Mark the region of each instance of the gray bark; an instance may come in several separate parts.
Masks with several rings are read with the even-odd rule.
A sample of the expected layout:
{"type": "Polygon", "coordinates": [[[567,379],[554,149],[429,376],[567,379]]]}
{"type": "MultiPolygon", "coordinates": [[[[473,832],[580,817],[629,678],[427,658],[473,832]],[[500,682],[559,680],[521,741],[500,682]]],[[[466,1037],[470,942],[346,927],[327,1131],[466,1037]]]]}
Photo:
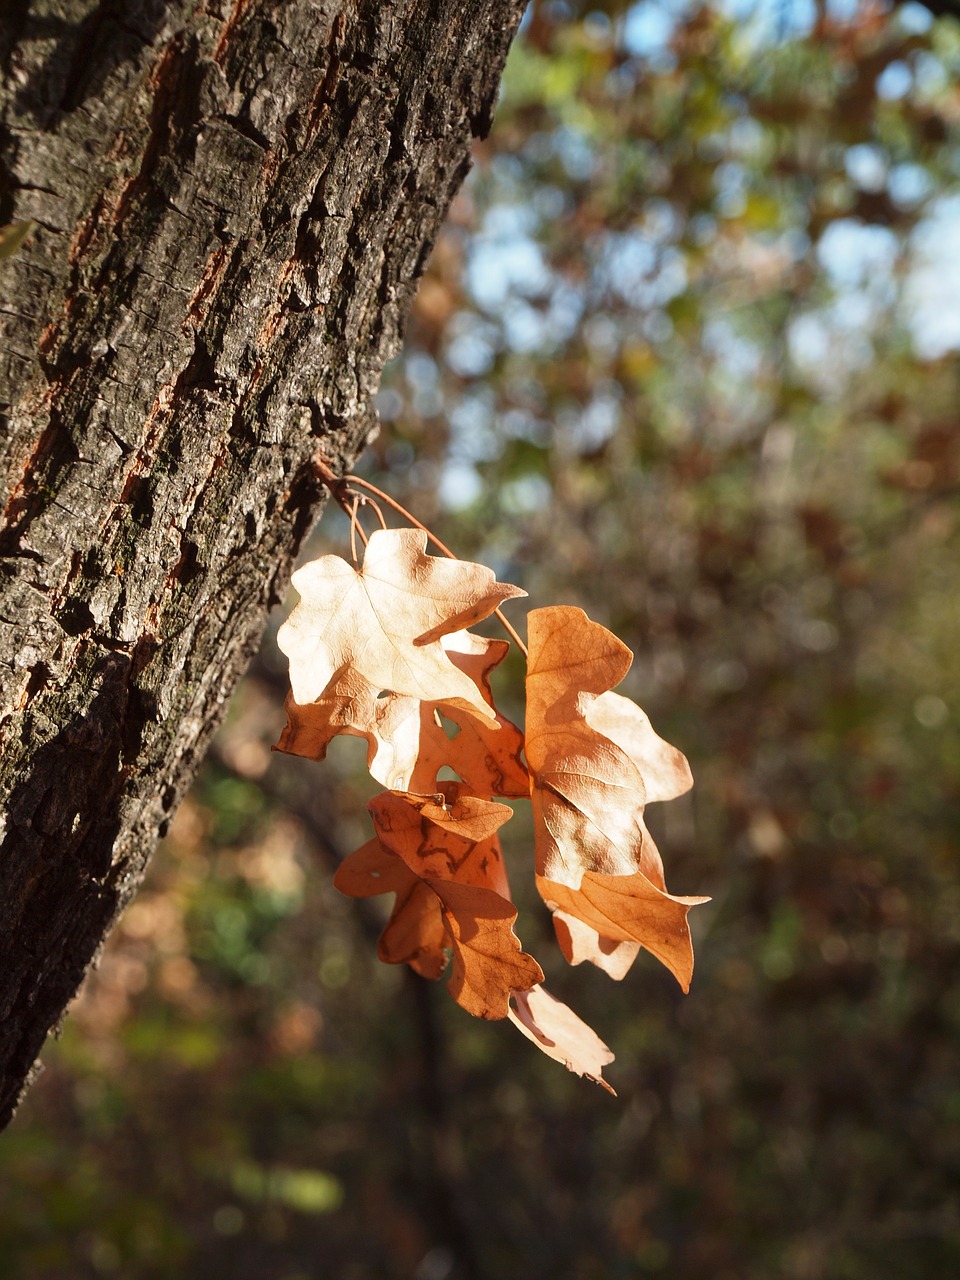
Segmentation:
{"type": "Polygon", "coordinates": [[[350,464],[376,422],[372,401],[384,363],[397,352],[407,306],[442,218],[467,169],[471,139],[488,130],[502,65],[523,5],[513,0],[12,0],[0,22],[0,224],[31,217],[37,228],[12,260],[0,263],[0,682],[0,1127],[8,1121],[48,1030],[58,1021],[112,923],[133,892],[205,749],[323,499],[309,460],[320,449],[339,467],[350,464]]]}

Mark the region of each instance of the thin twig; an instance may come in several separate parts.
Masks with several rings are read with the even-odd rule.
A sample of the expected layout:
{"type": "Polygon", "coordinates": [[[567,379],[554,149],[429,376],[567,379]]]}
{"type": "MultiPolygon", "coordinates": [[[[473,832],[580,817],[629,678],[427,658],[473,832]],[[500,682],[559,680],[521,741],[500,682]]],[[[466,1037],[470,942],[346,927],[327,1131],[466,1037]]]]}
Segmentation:
{"type": "Polygon", "coordinates": [[[357,513],[361,500],[360,495],[354,493],[352,505],[350,509],[350,531],[351,553],[355,566],[359,563],[357,551],[357,533],[366,548],[368,540],[360,524],[357,513]]]}
{"type": "Polygon", "coordinates": [[[356,521],[356,507],[352,499],[358,497],[363,500],[362,495],[356,495],[354,491],[350,489],[345,480],[335,474],[326,462],[320,456],[314,456],[310,461],[317,477],[326,487],[334,499],[352,521],[356,521]]]}
{"type": "Polygon", "coordinates": [[[386,530],[388,526],[382,511],[377,502],[373,499],[367,496],[362,496],[362,503],[371,507],[376,515],[382,529],[386,530]]]}

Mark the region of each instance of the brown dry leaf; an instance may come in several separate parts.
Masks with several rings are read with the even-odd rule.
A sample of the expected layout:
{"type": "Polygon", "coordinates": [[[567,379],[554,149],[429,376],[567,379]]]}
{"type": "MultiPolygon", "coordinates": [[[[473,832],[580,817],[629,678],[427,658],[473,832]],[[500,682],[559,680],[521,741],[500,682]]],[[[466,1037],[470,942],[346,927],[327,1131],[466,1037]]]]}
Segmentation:
{"type": "Polygon", "coordinates": [[[419,877],[443,880],[452,879],[490,889],[505,896],[508,892],[505,868],[499,847],[490,852],[485,844],[513,814],[509,807],[471,795],[463,784],[445,782],[438,785],[435,793],[426,796],[386,791],[375,796],[367,806],[381,842],[404,861],[419,877]]]}
{"type": "Polygon", "coordinates": [[[496,582],[493,572],[482,565],[426,555],[427,534],[417,529],[377,530],[369,539],[360,573],[339,556],[325,556],[299,569],[292,579],[302,599],[278,632],[278,644],[289,660],[293,699],[302,706],[322,697],[334,682],[360,677],[377,692],[387,691],[428,701],[460,702],[492,722],[495,713],[474,680],[451,661],[439,640],[488,616],[506,599],[526,595],[520,588],[496,582]]]}
{"type": "Polygon", "coordinates": [[[671,800],[687,792],[694,783],[687,760],[681,752],[656,734],[646,713],[631,700],[613,692],[605,692],[588,703],[585,712],[586,721],[591,727],[621,748],[639,770],[643,781],[646,803],[671,800]]]}
{"type": "Polygon", "coordinates": [[[496,718],[492,721],[466,705],[387,694],[379,697],[377,688],[354,670],[337,676],[321,698],[303,707],[295,702],[291,693],[286,700],[287,723],[276,749],[318,760],[323,759],[330,741],[341,732],[365,738],[368,744],[368,767],[373,777],[391,790],[427,793],[435,789],[438,770],[445,765],[452,768],[476,795],[526,796],[529,792],[528,775],[520,757],[524,739],[518,728],[495,711],[488,675],[510,649],[505,641],[485,639],[461,630],[439,640],[451,663],[469,677],[496,718]],[[441,713],[459,728],[455,738],[448,737],[441,720],[441,713]]]}
{"type": "Polygon", "coordinates": [[[595,1082],[615,1096],[615,1092],[602,1076],[602,1068],[614,1060],[614,1054],[587,1024],[582,1021],[569,1007],[549,994],[543,986],[537,985],[528,990],[514,992],[509,1018],[517,1028],[543,1052],[572,1071],[595,1082]]]}
{"type": "Polygon", "coordinates": [[[447,966],[449,941],[441,912],[439,899],[430,885],[417,877],[400,858],[386,849],[376,837],[346,857],[336,872],[333,882],[336,888],[345,895],[363,898],[394,891],[396,899],[391,915],[379,938],[378,955],[387,964],[407,963],[425,978],[438,979],[447,966]]]}
{"type": "Polygon", "coordinates": [[[495,716],[495,727],[484,717],[477,716],[471,708],[435,703],[423,703],[418,710],[415,747],[411,732],[408,759],[416,756],[405,789],[423,793],[434,788],[439,768],[449,766],[460,776],[467,789],[480,796],[525,797],[529,795],[529,776],[521,757],[524,736],[516,726],[496,711],[490,685],[490,673],[506,657],[510,647],[507,641],[481,638],[462,630],[442,641],[452,662],[474,682],[495,716]],[[439,718],[441,712],[459,728],[456,736],[449,738],[439,718]]]}
{"type": "Polygon", "coordinates": [[[444,921],[452,942],[453,968],[447,988],[455,1000],[474,1016],[496,1019],[508,1016],[510,995],[541,981],[544,975],[538,963],[523,950],[513,928],[518,912],[509,900],[490,890],[467,884],[431,881],[431,885],[442,902],[444,921]]]}
{"type": "Polygon", "coordinates": [[[690,907],[709,900],[702,897],[674,897],[657,888],[640,873],[630,876],[609,876],[586,871],[578,889],[537,877],[538,891],[555,914],[555,928],[566,958],[572,965],[589,959],[614,977],[622,977],[635,955],[637,945],[646,948],[672,972],[684,990],[688,991],[693,969],[693,953],[687,918],[690,907]],[[580,923],[581,928],[571,928],[571,919],[580,923]]]}
{"type": "Polygon", "coordinates": [[[654,734],[644,713],[628,700],[607,692],[627,674],[633,655],[615,636],[574,607],[559,606],[531,611],[528,620],[528,643],[526,754],[533,780],[532,795],[535,813],[537,872],[546,878],[577,888],[585,870],[610,875],[631,875],[641,870],[651,882],[663,886],[662,863],[641,819],[647,799],[678,795],[692,784],[685,758],[654,734]],[[616,734],[619,741],[594,727],[594,721],[616,734]]]}
{"type": "Polygon", "coordinates": [[[380,941],[380,957],[390,962],[408,962],[426,977],[438,977],[446,965],[446,948],[452,951],[453,967],[447,988],[456,1001],[476,1016],[493,1019],[508,1016],[510,992],[537,984],[543,975],[537,962],[524,952],[512,928],[518,914],[511,901],[496,829],[510,816],[510,809],[468,795],[458,783],[443,783],[435,796],[426,797],[384,792],[369,804],[379,836],[345,859],[333,882],[343,891],[358,897],[391,890],[398,894],[394,910],[380,941]]]}
{"type": "Polygon", "coordinates": [[[674,897],[667,892],[659,852],[642,819],[647,801],[674,798],[693,784],[685,757],[655,734],[645,713],[633,702],[609,691],[626,673],[633,658],[627,646],[577,608],[559,607],[532,611],[529,617],[528,703],[526,749],[532,780],[538,888],[555,913],[555,926],[562,949],[571,964],[589,960],[615,978],[622,978],[642,945],[658,957],[687,989],[694,962],[686,916],[690,906],[707,899],[674,897]]]}
{"type": "Polygon", "coordinates": [[[554,908],[552,916],[555,933],[562,952],[568,963],[574,965],[588,961],[618,981],[622,980],[635,961],[641,949],[640,943],[621,941],[601,936],[599,932],[576,917],[554,908]]]}

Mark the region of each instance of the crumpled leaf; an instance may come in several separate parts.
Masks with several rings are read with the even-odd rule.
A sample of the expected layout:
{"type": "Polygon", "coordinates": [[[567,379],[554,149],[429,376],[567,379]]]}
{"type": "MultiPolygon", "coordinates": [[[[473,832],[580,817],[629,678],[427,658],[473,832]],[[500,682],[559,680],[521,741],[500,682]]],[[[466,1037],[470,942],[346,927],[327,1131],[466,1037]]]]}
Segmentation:
{"type": "Polygon", "coordinates": [[[470,706],[389,694],[378,697],[378,689],[355,670],[337,676],[317,701],[301,706],[289,694],[286,703],[287,723],[276,749],[318,760],[323,759],[330,741],[341,732],[367,739],[369,769],[375,779],[391,790],[426,793],[434,791],[438,772],[444,765],[451,767],[476,795],[528,796],[528,775],[520,756],[524,739],[519,729],[495,711],[488,675],[509,651],[508,643],[459,631],[439,640],[451,663],[470,678],[488,706],[488,714],[481,716],[470,706]],[[441,713],[459,727],[457,735],[449,738],[441,721],[441,713]]]}
{"type": "Polygon", "coordinates": [[[529,641],[526,751],[532,779],[538,889],[555,914],[555,930],[567,960],[576,964],[588,959],[616,979],[624,976],[641,945],[659,958],[687,990],[693,966],[692,945],[686,918],[689,907],[707,899],[675,897],[667,892],[659,853],[643,819],[646,801],[672,799],[693,785],[685,757],[655,734],[645,713],[628,699],[608,691],[625,676],[633,658],[628,647],[577,608],[557,607],[532,611],[528,618],[529,641]]]}
{"type": "MultiPolygon", "coordinates": [[[[548,900],[547,905],[551,907],[555,933],[562,952],[568,963],[573,966],[589,961],[618,982],[624,978],[642,949],[639,943],[618,940],[604,936],[575,916],[561,910],[548,900]]],[[[544,885],[551,883],[543,881],[544,885]]]]}
{"type": "Polygon", "coordinates": [[[576,607],[559,606],[531,611],[528,617],[528,644],[526,754],[533,780],[532,797],[535,813],[537,874],[577,889],[585,870],[608,875],[631,875],[640,870],[654,883],[662,883],[662,863],[642,821],[649,790],[643,769],[647,770],[652,795],[659,799],[680,794],[692,784],[685,757],[654,734],[644,713],[628,700],[607,691],[625,676],[633,658],[629,648],[576,607]],[[625,746],[594,727],[594,720],[617,734],[625,746]]]}
{"type": "Polygon", "coordinates": [[[560,945],[570,964],[590,960],[615,978],[622,978],[635,957],[638,944],[650,951],[674,974],[684,991],[688,991],[693,969],[693,954],[687,918],[690,907],[709,900],[702,897],[677,897],[657,888],[641,873],[630,876],[608,876],[586,871],[578,889],[537,876],[537,887],[548,906],[555,911],[554,923],[560,945]]]}
{"type": "Polygon", "coordinates": [[[418,529],[378,530],[369,537],[361,572],[338,556],[325,556],[297,570],[292,580],[302,599],[278,632],[277,643],[289,660],[293,699],[302,706],[323,696],[334,681],[360,677],[371,687],[428,701],[460,702],[473,708],[481,717],[494,721],[494,711],[473,679],[451,661],[440,639],[490,615],[504,600],[527,594],[514,586],[497,582],[492,571],[482,565],[426,555],[427,534],[418,529]]]}
{"type": "Polygon", "coordinates": [[[378,940],[378,955],[384,962],[393,964],[406,963],[425,978],[438,979],[447,966],[449,941],[437,896],[429,884],[417,877],[397,855],[390,852],[375,837],[345,858],[335,873],[333,883],[338,890],[348,896],[363,898],[393,891],[397,896],[391,915],[378,940]]]}
{"type": "Polygon", "coordinates": [[[614,1054],[591,1028],[566,1005],[552,996],[541,985],[535,985],[530,990],[514,992],[509,1016],[512,1023],[543,1052],[580,1076],[585,1076],[616,1096],[615,1092],[602,1075],[602,1068],[614,1060],[614,1054]]]}
{"type": "Polygon", "coordinates": [[[457,879],[506,894],[507,890],[506,872],[499,847],[490,852],[485,844],[512,815],[510,807],[473,796],[462,783],[444,782],[438,785],[435,794],[425,796],[387,791],[379,793],[367,804],[378,835],[386,847],[403,859],[413,872],[422,878],[457,879]]]}
{"type": "Polygon", "coordinates": [[[442,783],[435,796],[423,797],[385,791],[369,804],[379,836],[345,859],[333,882],[342,891],[358,897],[392,890],[398,895],[392,915],[380,938],[379,955],[390,963],[408,962],[426,977],[438,977],[446,965],[446,949],[452,950],[453,967],[447,988],[456,1001],[477,1017],[506,1018],[512,990],[529,988],[543,978],[536,960],[524,952],[512,928],[518,914],[511,901],[496,829],[511,816],[509,808],[473,797],[458,783],[442,783]]]}

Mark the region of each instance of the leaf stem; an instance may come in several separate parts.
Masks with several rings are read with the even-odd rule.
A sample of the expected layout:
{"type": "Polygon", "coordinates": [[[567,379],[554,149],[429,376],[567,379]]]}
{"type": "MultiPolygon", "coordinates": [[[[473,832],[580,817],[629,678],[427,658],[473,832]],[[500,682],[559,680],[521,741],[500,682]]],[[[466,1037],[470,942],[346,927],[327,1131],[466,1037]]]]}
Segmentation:
{"type": "Polygon", "coordinates": [[[388,526],[382,511],[377,502],[372,498],[364,495],[361,499],[363,504],[368,505],[372,508],[379,522],[382,529],[386,530],[388,526]]]}
{"type": "MultiPolygon", "coordinates": [[[[322,457],[315,455],[311,460],[311,465],[317,477],[325,486],[351,520],[351,537],[353,537],[353,526],[357,521],[357,507],[363,497],[350,490],[346,480],[337,476],[322,457]]],[[[365,546],[367,540],[360,529],[361,538],[365,546]]]]}
{"type": "Polygon", "coordinates": [[[356,538],[358,533],[364,545],[367,545],[368,540],[360,524],[357,513],[361,500],[360,495],[354,493],[350,513],[350,531],[351,553],[355,566],[359,563],[356,538]]]}

